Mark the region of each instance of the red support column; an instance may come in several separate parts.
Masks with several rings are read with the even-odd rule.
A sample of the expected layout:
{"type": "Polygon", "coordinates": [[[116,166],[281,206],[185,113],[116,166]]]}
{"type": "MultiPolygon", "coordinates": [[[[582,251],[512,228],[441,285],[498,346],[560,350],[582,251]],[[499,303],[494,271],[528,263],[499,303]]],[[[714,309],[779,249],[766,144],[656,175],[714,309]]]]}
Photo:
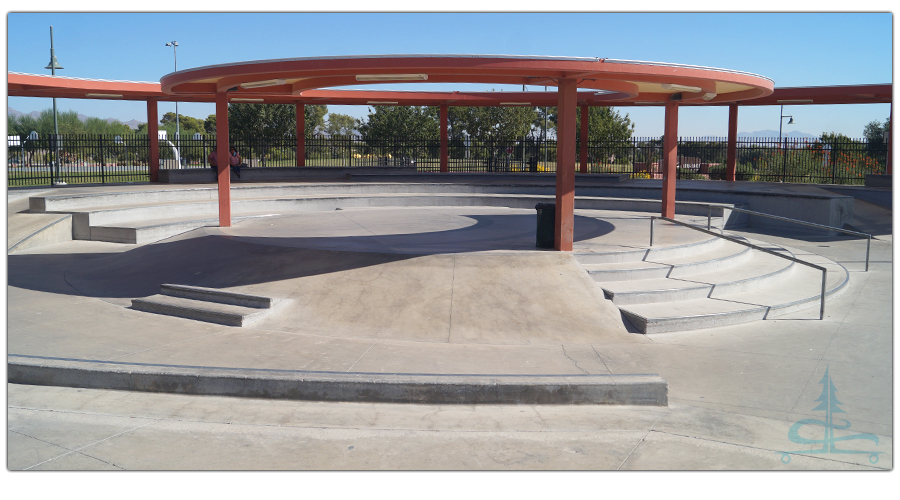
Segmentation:
{"type": "Polygon", "coordinates": [[[449,163],[448,158],[449,154],[448,125],[448,104],[441,104],[439,109],[440,111],[440,172],[449,172],[449,163]]]}
{"type": "Polygon", "coordinates": [[[296,164],[299,168],[305,166],[305,104],[299,103],[295,105],[296,111],[296,164]]]}
{"type": "Polygon", "coordinates": [[[580,139],[581,143],[580,148],[580,173],[587,173],[588,153],[587,147],[588,145],[589,117],[589,107],[584,104],[581,108],[580,139]]]}
{"type": "Polygon", "coordinates": [[[575,79],[559,79],[558,88],[557,156],[556,179],[556,200],[554,246],[557,251],[572,251],[573,245],[574,213],[574,200],[576,109],[577,88],[575,79]]]}
{"type": "Polygon", "coordinates": [[[160,154],[159,153],[158,126],[159,122],[158,115],[158,104],[156,100],[147,100],[147,113],[149,157],[148,162],[149,178],[150,182],[157,182],[158,178],[160,154]]]}
{"type": "Polygon", "coordinates": [[[230,170],[229,138],[228,127],[228,103],[227,92],[217,92],[216,97],[216,127],[217,145],[216,150],[218,167],[217,171],[219,212],[219,227],[231,227],[230,170]]]}
{"type": "Polygon", "coordinates": [[[664,169],[663,174],[662,207],[661,216],[669,218],[674,218],[675,210],[675,205],[677,154],[677,149],[678,105],[678,101],[667,101],[665,107],[664,154],[663,152],[664,169]]]}
{"type": "Polygon", "coordinates": [[[727,147],[727,158],[726,181],[736,181],[736,145],[738,118],[738,105],[735,103],[729,105],[729,117],[727,147]]]}

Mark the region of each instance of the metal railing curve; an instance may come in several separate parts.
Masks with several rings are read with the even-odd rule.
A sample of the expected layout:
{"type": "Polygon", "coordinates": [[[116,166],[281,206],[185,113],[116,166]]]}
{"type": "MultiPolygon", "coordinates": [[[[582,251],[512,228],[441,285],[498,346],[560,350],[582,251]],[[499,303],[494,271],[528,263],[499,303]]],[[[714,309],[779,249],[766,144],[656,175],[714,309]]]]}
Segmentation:
{"type": "Polygon", "coordinates": [[[825,302],[826,294],[826,288],[827,268],[801,260],[791,256],[787,256],[759,246],[711,231],[691,224],[660,216],[651,216],[650,235],[650,246],[653,247],[654,231],[654,222],[658,219],[673,223],[741,245],[788,260],[803,265],[813,268],[822,272],[821,296],[820,305],[820,320],[824,319],[825,302]]]}
{"type": "Polygon", "coordinates": [[[780,220],[823,229],[831,230],[863,237],[867,237],[867,242],[865,266],[865,272],[868,272],[869,264],[870,247],[872,235],[840,228],[813,223],[800,220],[783,217],[724,205],[714,204],[706,204],[708,208],[707,230],[711,229],[711,210],[713,206],[725,208],[734,211],[780,220]]]}

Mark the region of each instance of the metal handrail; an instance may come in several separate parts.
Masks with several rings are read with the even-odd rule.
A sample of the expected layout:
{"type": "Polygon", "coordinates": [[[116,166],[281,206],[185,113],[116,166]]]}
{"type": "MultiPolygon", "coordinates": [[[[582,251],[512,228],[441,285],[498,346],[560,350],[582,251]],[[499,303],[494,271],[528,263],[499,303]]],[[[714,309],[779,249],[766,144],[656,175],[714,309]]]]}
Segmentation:
{"type": "Polygon", "coordinates": [[[865,266],[865,272],[868,272],[869,264],[870,247],[872,235],[840,228],[829,226],[778,216],[732,207],[725,205],[718,205],[706,204],[708,208],[708,217],[707,230],[711,229],[711,207],[716,206],[739,212],[780,220],[818,228],[832,230],[867,238],[867,244],[865,266]]]}
{"type": "Polygon", "coordinates": [[[820,306],[820,320],[824,319],[824,315],[826,291],[826,285],[827,269],[823,267],[789,256],[784,255],[765,248],[708,230],[703,229],[694,225],[665,217],[657,216],[651,216],[650,235],[650,246],[653,247],[654,225],[654,220],[660,219],[717,237],[738,244],[757,250],[813,268],[822,271],[821,299],[820,306]]]}

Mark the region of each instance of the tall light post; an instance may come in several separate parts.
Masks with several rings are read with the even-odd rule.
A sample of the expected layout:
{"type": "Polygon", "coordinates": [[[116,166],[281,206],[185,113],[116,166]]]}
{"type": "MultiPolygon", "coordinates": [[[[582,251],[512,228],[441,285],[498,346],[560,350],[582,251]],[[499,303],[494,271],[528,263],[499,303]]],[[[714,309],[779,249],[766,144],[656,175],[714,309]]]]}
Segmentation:
{"type": "MultiPolygon", "coordinates": [[[[179,153],[179,159],[180,157],[180,123],[178,109],[178,103],[176,100],[175,104],[176,110],[176,147],[179,153]]],[[[165,44],[167,47],[170,46],[173,48],[174,62],[175,72],[177,72],[177,51],[178,41],[173,41],[165,44]]],[[[181,165],[179,164],[178,168],[181,168],[181,165]]]]}
{"type": "Polygon", "coordinates": [[[794,124],[794,121],[792,115],[783,115],[783,106],[782,104],[780,113],[779,134],[779,141],[781,144],[783,155],[783,166],[782,181],[785,181],[786,175],[786,138],[782,140],[782,131],[783,119],[786,117],[790,118],[788,124],[794,124]]]}
{"type": "MultiPolygon", "coordinates": [[[[59,174],[59,139],[56,97],[52,98],[53,106],[54,135],[52,143],[54,154],[54,159],[51,165],[51,184],[56,185],[65,185],[66,183],[58,180],[59,174]],[[56,169],[56,174],[54,177],[54,166],[56,169]]],[[[64,69],[57,61],[55,54],[53,39],[53,27],[50,25],[50,36],[51,46],[50,51],[51,59],[49,64],[44,69],[51,69],[51,74],[55,76],[55,69],[64,69]]]]}
{"type": "Polygon", "coordinates": [[[783,108],[784,106],[782,104],[780,115],[781,113],[779,128],[779,141],[781,141],[782,137],[782,131],[783,119],[787,117],[790,118],[788,124],[794,124],[794,121],[792,115],[783,115],[783,108]]]}

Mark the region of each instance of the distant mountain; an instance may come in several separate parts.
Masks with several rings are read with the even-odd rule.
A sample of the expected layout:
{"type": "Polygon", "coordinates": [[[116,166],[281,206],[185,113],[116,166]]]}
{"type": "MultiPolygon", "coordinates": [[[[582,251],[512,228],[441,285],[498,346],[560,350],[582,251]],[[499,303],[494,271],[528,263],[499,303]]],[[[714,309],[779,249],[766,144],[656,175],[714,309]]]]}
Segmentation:
{"type": "MultiPolygon", "coordinates": [[[[121,122],[120,120],[112,118],[108,118],[104,119],[109,123],[120,122],[130,127],[133,130],[137,130],[138,124],[146,122],[136,120],[132,120],[125,122],[121,122]]],[[[8,115],[18,118],[26,114],[10,107],[8,110],[8,115]]],[[[26,115],[36,119],[40,117],[40,111],[34,111],[26,115]]],[[[77,116],[80,121],[85,122],[89,117],[79,113],[77,116]]]]}
{"type": "MultiPolygon", "coordinates": [[[[739,132],[737,137],[754,138],[761,138],[772,137],[777,138],[780,133],[776,130],[760,130],[762,131],[746,132],[739,132]]],[[[784,137],[795,138],[815,138],[819,136],[797,131],[782,132],[784,137]]]]}

